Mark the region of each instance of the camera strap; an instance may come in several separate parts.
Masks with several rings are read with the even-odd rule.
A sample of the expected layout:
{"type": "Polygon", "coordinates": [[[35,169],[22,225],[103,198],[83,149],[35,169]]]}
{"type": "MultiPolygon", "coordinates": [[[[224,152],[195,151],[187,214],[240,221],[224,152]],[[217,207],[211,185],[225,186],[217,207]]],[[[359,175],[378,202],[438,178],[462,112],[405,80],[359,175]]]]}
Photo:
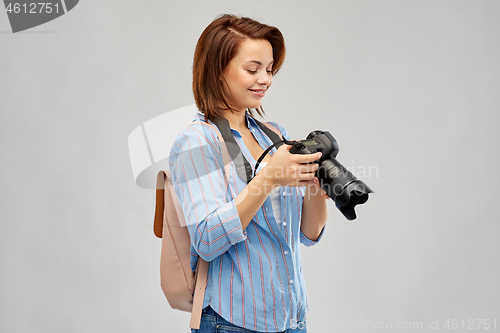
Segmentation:
{"type": "Polygon", "coordinates": [[[255,169],[252,174],[252,167],[243,154],[241,154],[241,150],[232,133],[230,128],[229,121],[225,118],[218,117],[213,119],[213,123],[216,125],[225,141],[231,158],[235,164],[237,173],[239,177],[247,182],[247,185],[255,175],[258,166],[268,152],[274,147],[279,148],[283,143],[292,144],[293,141],[289,141],[284,139],[282,140],[278,134],[264,124],[252,117],[252,118],[260,128],[271,140],[273,144],[265,150],[263,154],[259,158],[255,166],[255,169]]]}
{"type": "Polygon", "coordinates": [[[276,146],[277,148],[283,144],[284,143],[288,145],[292,145],[297,141],[291,141],[284,139],[277,142],[267,148],[261,155],[258,160],[255,166],[254,173],[252,177],[252,178],[255,177],[257,168],[264,158],[267,153],[273,148],[276,146]]]}

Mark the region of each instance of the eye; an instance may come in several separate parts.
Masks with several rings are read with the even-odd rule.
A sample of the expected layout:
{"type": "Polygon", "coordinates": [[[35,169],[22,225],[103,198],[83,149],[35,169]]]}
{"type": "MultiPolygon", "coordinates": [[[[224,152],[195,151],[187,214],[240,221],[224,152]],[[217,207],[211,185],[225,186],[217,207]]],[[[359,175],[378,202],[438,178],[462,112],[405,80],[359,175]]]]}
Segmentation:
{"type": "Polygon", "coordinates": [[[252,74],[256,74],[257,72],[257,70],[247,70],[248,73],[252,74]]]}

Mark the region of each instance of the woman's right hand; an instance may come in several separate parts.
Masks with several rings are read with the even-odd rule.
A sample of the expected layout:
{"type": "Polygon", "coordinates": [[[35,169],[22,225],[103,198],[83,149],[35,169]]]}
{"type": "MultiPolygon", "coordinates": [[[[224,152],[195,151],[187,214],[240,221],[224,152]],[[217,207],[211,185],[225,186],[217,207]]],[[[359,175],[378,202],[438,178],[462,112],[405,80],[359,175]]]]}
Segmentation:
{"type": "Polygon", "coordinates": [[[284,186],[299,187],[308,185],[315,176],[315,172],[319,167],[318,163],[308,164],[308,163],[316,161],[321,157],[321,151],[313,154],[291,154],[289,151],[293,145],[284,144],[279,147],[266,166],[260,172],[275,186],[284,186]]]}

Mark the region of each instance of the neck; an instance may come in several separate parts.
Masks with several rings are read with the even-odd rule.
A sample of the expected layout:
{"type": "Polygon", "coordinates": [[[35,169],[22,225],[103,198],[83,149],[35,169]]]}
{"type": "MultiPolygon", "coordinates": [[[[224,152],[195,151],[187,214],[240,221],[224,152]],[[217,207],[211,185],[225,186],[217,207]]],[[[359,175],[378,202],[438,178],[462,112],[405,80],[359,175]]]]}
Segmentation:
{"type": "Polygon", "coordinates": [[[226,110],[225,112],[224,110],[224,116],[228,121],[231,127],[232,128],[240,132],[242,128],[243,129],[247,128],[246,121],[246,110],[242,111],[238,111],[233,113],[230,111],[226,110]]]}

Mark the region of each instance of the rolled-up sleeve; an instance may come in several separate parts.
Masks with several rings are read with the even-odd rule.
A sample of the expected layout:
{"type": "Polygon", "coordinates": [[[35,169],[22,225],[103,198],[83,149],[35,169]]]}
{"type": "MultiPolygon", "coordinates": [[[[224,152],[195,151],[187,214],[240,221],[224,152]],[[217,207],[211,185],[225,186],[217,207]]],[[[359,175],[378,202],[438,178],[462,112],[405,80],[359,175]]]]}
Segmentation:
{"type": "Polygon", "coordinates": [[[318,243],[322,237],[323,236],[326,225],[322,228],[322,230],[317,240],[314,241],[310,239],[301,231],[300,232],[300,242],[306,246],[309,247],[314,245],[318,243]]]}
{"type": "Polygon", "coordinates": [[[169,164],[172,182],[176,195],[182,208],[191,239],[192,246],[204,260],[211,261],[225,252],[234,244],[243,241],[246,237],[243,232],[239,215],[234,200],[227,200],[227,188],[225,188],[225,177],[220,145],[215,130],[204,125],[197,124],[189,127],[178,135],[170,151],[169,164]]]}

